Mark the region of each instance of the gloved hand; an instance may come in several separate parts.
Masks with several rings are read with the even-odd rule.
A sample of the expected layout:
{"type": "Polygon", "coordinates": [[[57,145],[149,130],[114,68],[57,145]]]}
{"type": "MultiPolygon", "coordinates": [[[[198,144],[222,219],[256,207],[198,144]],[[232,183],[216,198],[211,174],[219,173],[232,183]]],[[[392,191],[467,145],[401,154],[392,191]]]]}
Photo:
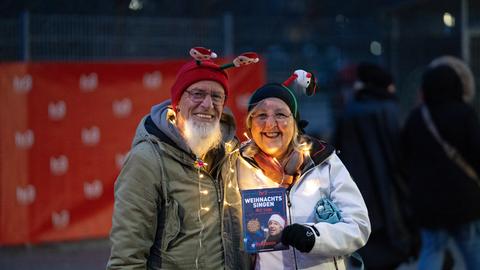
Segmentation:
{"type": "Polygon", "coordinates": [[[311,251],[315,243],[315,234],[312,228],[310,228],[307,226],[295,223],[291,225],[286,226],[283,231],[281,241],[285,245],[290,245],[302,252],[306,253],[311,251]]]}

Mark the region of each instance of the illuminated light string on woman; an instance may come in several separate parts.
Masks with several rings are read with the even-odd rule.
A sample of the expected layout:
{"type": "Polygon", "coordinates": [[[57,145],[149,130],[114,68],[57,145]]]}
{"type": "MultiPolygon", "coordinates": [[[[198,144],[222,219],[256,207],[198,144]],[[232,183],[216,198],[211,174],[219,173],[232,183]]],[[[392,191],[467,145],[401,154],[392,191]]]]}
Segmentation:
{"type": "MultiPolygon", "coordinates": [[[[205,226],[202,220],[202,216],[211,209],[203,204],[204,199],[203,196],[207,196],[210,192],[206,189],[203,189],[202,182],[205,179],[203,171],[208,164],[198,157],[194,164],[197,170],[198,176],[199,204],[200,206],[197,215],[200,224],[199,241],[199,248],[195,260],[196,268],[199,269],[199,262],[200,252],[203,247],[202,239],[205,226]]],[[[240,150],[238,149],[233,150],[232,144],[228,143],[225,143],[225,147],[228,157],[229,170],[227,172],[229,181],[226,186],[226,188],[231,189],[232,192],[239,192],[239,187],[237,181],[233,180],[236,178],[230,176],[235,173],[235,163],[231,161],[234,154],[240,150]]],[[[311,159],[310,154],[310,149],[311,145],[306,143],[301,143],[300,148],[304,157],[311,159]]],[[[310,84],[311,75],[301,70],[294,72],[295,78],[296,79],[300,77],[307,79],[310,84]]],[[[241,205],[241,199],[235,202],[229,202],[225,196],[223,202],[224,206],[236,206],[241,205]]],[[[263,175],[262,170],[257,168],[257,175],[263,175]]],[[[244,133],[245,137],[250,141],[250,139],[246,133],[244,133]]],[[[280,164],[276,158],[274,161],[280,164]]],[[[316,86],[311,91],[315,91],[316,86]]],[[[174,122],[174,118],[170,121],[174,122]]]]}
{"type": "MultiPolygon", "coordinates": [[[[297,101],[293,91],[294,87],[286,87],[287,83],[300,78],[304,79],[301,89],[311,86],[313,76],[299,70],[284,83],[271,83],[263,85],[252,94],[248,103],[248,113],[245,123],[251,140],[241,146],[239,158],[236,164],[238,185],[244,198],[242,202],[249,198],[248,194],[255,194],[255,198],[268,196],[267,188],[282,190],[287,188],[286,197],[288,201],[285,207],[285,223],[280,237],[274,240],[288,246],[290,249],[262,252],[262,247],[249,228],[244,228],[244,244],[251,248],[247,252],[256,253],[255,269],[259,270],[275,268],[295,269],[307,265],[312,268],[346,268],[350,254],[365,245],[371,231],[367,209],[360,192],[332,146],[321,140],[305,134],[306,121],[300,118],[297,101]],[[332,213],[321,210],[320,206],[326,209],[325,205],[331,205],[333,209],[339,208],[334,212],[336,219],[330,219],[332,213]]],[[[249,201],[245,216],[256,212],[249,201]]],[[[303,93],[308,94],[315,92],[315,87],[311,87],[303,93]]]]}

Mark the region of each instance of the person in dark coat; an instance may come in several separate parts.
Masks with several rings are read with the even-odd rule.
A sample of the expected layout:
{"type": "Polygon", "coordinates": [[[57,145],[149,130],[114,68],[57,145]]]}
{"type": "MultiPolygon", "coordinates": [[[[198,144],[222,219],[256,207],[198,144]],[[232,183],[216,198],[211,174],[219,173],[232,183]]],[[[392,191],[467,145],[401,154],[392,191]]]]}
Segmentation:
{"type": "Polygon", "coordinates": [[[411,253],[412,239],[410,231],[405,221],[405,205],[401,202],[405,196],[405,185],[401,176],[399,166],[399,139],[400,133],[399,110],[395,94],[395,88],[391,74],[379,66],[371,63],[360,63],[357,68],[357,80],[354,85],[354,97],[345,107],[343,114],[338,118],[334,139],[335,145],[340,152],[340,156],[354,179],[366,201],[372,226],[372,233],[365,247],[359,250],[368,269],[394,269],[408,258],[411,253]]]}
{"type": "Polygon", "coordinates": [[[463,169],[447,156],[445,151],[429,130],[422,115],[423,106],[430,112],[432,121],[441,137],[458,151],[472,168],[478,176],[480,172],[480,122],[472,107],[466,103],[474,97],[474,81],[470,69],[459,59],[449,56],[445,56],[434,60],[425,71],[422,78],[421,91],[423,103],[410,113],[402,133],[402,148],[407,168],[408,182],[412,195],[412,202],[415,220],[421,228],[421,237],[422,243],[419,261],[419,269],[441,269],[444,258],[444,252],[451,238],[457,244],[467,269],[480,269],[480,184],[471,177],[467,175],[463,169]]]}

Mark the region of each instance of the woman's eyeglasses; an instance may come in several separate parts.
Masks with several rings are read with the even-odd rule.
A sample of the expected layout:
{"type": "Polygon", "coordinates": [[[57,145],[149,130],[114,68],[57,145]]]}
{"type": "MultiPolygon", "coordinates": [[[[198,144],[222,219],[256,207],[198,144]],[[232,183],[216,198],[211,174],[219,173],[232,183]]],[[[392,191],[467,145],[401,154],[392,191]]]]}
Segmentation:
{"type": "Polygon", "coordinates": [[[274,117],[273,118],[277,123],[285,121],[289,119],[292,115],[293,114],[283,112],[279,112],[270,115],[266,113],[260,113],[252,115],[252,118],[254,122],[260,125],[262,125],[266,123],[270,117],[274,117]]]}
{"type": "Polygon", "coordinates": [[[216,105],[223,105],[225,101],[226,96],[224,94],[215,92],[209,92],[201,90],[194,89],[192,90],[185,90],[189,95],[190,98],[193,102],[198,103],[202,102],[207,96],[208,95],[210,95],[213,104],[216,105]]]}

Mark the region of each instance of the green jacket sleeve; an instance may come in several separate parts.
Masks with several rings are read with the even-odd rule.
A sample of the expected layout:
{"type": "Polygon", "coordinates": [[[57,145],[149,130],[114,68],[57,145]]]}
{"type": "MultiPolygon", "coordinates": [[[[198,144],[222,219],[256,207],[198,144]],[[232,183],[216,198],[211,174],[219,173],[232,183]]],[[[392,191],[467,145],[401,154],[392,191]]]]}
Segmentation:
{"type": "Polygon", "coordinates": [[[151,247],[155,239],[157,223],[157,212],[160,208],[160,170],[156,156],[152,147],[147,143],[141,143],[133,148],[122,169],[115,183],[115,199],[112,223],[112,228],[110,233],[111,249],[111,254],[107,265],[107,269],[146,269],[147,262],[151,247]]]}

